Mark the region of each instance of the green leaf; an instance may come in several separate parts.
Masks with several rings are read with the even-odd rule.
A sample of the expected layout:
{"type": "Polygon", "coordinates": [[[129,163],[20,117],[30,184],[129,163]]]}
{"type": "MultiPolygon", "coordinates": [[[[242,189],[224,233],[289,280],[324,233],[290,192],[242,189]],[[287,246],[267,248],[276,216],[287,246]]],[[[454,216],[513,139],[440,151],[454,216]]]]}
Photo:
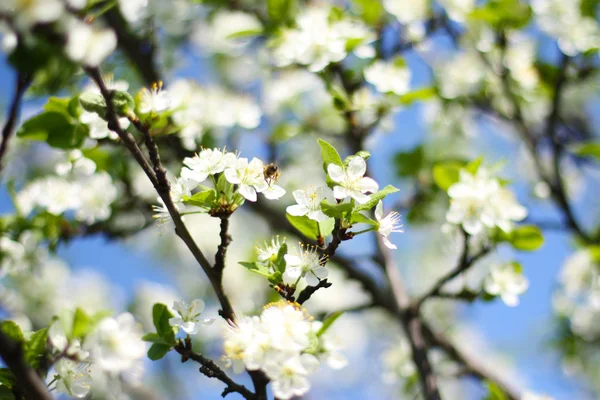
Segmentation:
{"type": "Polygon", "coordinates": [[[78,97],[68,98],[50,97],[47,103],[43,107],[44,111],[49,112],[56,112],[61,113],[69,119],[78,119],[79,115],[78,97]]]}
{"type": "Polygon", "coordinates": [[[269,19],[277,23],[285,23],[292,20],[296,9],[296,0],[267,0],[267,8],[269,19]]]}
{"type": "Polygon", "coordinates": [[[332,325],[344,312],[342,311],[337,311],[329,316],[323,321],[323,325],[322,326],[317,333],[317,337],[319,337],[323,335],[332,325]]]}
{"type": "Polygon", "coordinates": [[[425,156],[423,146],[418,146],[411,151],[403,152],[399,152],[394,156],[394,160],[396,167],[397,174],[401,177],[407,177],[416,176],[421,170],[424,166],[425,162],[425,156]]]}
{"type": "Polygon", "coordinates": [[[269,277],[272,275],[270,269],[256,262],[239,262],[239,264],[243,266],[251,272],[267,277],[269,277]]]}
{"type": "Polygon", "coordinates": [[[522,28],[528,24],[531,18],[532,12],[531,7],[525,3],[519,0],[490,0],[482,6],[476,9],[470,14],[470,18],[474,19],[481,20],[497,29],[503,29],[507,28],[518,29],[522,28]]]}
{"type": "Polygon", "coordinates": [[[150,359],[154,361],[162,359],[171,349],[172,346],[166,345],[165,344],[153,343],[147,353],[149,359],[150,359]]]}
{"type": "Polygon", "coordinates": [[[99,321],[112,313],[108,311],[100,311],[92,315],[89,315],[84,311],[80,308],[77,308],[73,316],[73,323],[70,337],[75,338],[83,338],[93,330],[96,326],[99,321]]]}
{"type": "Polygon", "coordinates": [[[478,158],[468,163],[464,168],[466,170],[471,174],[474,175],[476,174],[483,160],[483,156],[478,158]]]}
{"type": "Polygon", "coordinates": [[[438,187],[446,192],[451,186],[459,181],[460,171],[463,167],[463,165],[454,161],[449,163],[440,164],[433,166],[433,178],[438,187]]]}
{"type": "Polygon", "coordinates": [[[259,29],[251,29],[234,32],[226,36],[227,39],[241,39],[254,37],[262,34],[263,33],[263,29],[261,28],[257,28],[259,29]]]}
{"type": "Polygon", "coordinates": [[[363,223],[375,226],[379,225],[378,222],[361,214],[361,213],[356,212],[351,215],[350,222],[352,224],[363,223]]]}
{"type": "Polygon", "coordinates": [[[331,204],[324,200],[320,203],[321,209],[324,214],[330,217],[335,218],[342,218],[344,214],[352,212],[353,207],[352,203],[347,203],[331,204]]]}
{"type": "Polygon", "coordinates": [[[153,343],[161,344],[170,346],[172,344],[170,343],[169,343],[157,333],[148,333],[142,336],[142,340],[145,341],[153,343]]]}
{"type": "Polygon", "coordinates": [[[308,218],[307,216],[293,216],[289,214],[286,214],[288,220],[296,230],[297,230],[307,238],[316,240],[318,236],[318,229],[317,222],[308,218]]]}
{"type": "Polygon", "coordinates": [[[46,351],[47,335],[47,327],[36,332],[34,332],[26,343],[25,348],[25,358],[28,363],[34,368],[39,368],[40,360],[46,351]]]}
{"type": "Polygon", "coordinates": [[[288,247],[286,243],[283,243],[280,247],[275,261],[275,265],[277,266],[278,271],[282,273],[285,271],[286,265],[285,259],[284,257],[288,252],[288,247]]]}
{"type": "Polygon", "coordinates": [[[488,390],[488,395],[482,400],[507,400],[509,399],[507,395],[498,385],[493,382],[489,381],[486,381],[486,385],[488,390]]]}
{"type": "Polygon", "coordinates": [[[330,235],[333,231],[335,227],[335,221],[332,217],[328,219],[318,223],[319,225],[320,232],[322,237],[326,237],[330,235]]]}
{"type": "Polygon", "coordinates": [[[6,386],[2,385],[0,385],[0,400],[17,400],[17,398],[10,388],[6,386]]]}
{"type": "Polygon", "coordinates": [[[399,191],[400,190],[391,185],[389,185],[377,192],[370,195],[370,200],[363,204],[359,204],[355,207],[354,212],[357,212],[371,209],[376,206],[379,201],[384,199],[388,195],[399,191]]]}
{"type": "Polygon", "coordinates": [[[591,157],[596,159],[600,162],[600,142],[592,142],[580,143],[571,147],[571,151],[575,154],[582,157],[591,157]]]}
{"type": "Polygon", "coordinates": [[[425,101],[431,99],[436,96],[437,93],[435,87],[424,87],[426,88],[421,88],[404,94],[399,96],[399,103],[404,106],[408,106],[418,101],[425,101]]]}
{"type": "Polygon", "coordinates": [[[106,102],[104,98],[100,93],[89,91],[80,94],[79,101],[84,110],[94,113],[98,114],[101,118],[106,118],[106,114],[107,108],[106,102]]]}
{"type": "Polygon", "coordinates": [[[383,15],[384,11],[382,4],[379,2],[371,0],[352,0],[352,5],[358,15],[369,25],[375,25],[379,22],[383,15]]]}
{"type": "Polygon", "coordinates": [[[538,227],[531,225],[525,225],[517,228],[513,230],[510,234],[510,238],[509,240],[513,247],[516,249],[524,251],[532,251],[536,250],[542,246],[544,242],[544,239],[542,234],[538,227]]]}
{"type": "Polygon", "coordinates": [[[6,368],[0,368],[0,384],[9,388],[11,388],[15,385],[16,381],[16,379],[14,375],[10,369],[6,368]]]}
{"type": "Polygon", "coordinates": [[[11,339],[17,342],[24,343],[24,337],[20,327],[13,321],[9,320],[5,320],[0,323],[0,328],[4,333],[6,335],[11,339]]]}
{"type": "Polygon", "coordinates": [[[25,139],[32,140],[45,141],[53,147],[65,149],[80,147],[88,133],[87,126],[72,123],[69,117],[62,112],[52,111],[50,112],[45,112],[34,117],[25,122],[17,132],[17,136],[25,139]]]}
{"type": "Polygon", "coordinates": [[[156,303],[153,307],[152,313],[153,317],[153,322],[159,336],[160,336],[168,343],[175,343],[175,334],[178,328],[170,326],[169,319],[175,316],[169,311],[166,305],[160,303],[156,303]]]}
{"type": "Polygon", "coordinates": [[[321,155],[323,159],[324,163],[324,169],[326,173],[328,164],[334,164],[343,167],[343,163],[341,158],[339,154],[335,148],[330,144],[322,139],[318,139],[318,143],[321,148],[321,155]]]}
{"type": "Polygon", "coordinates": [[[215,190],[211,189],[210,190],[199,192],[190,197],[188,196],[184,196],[184,203],[205,208],[209,209],[213,207],[216,198],[216,194],[215,190]]]}
{"type": "Polygon", "coordinates": [[[127,116],[131,111],[135,109],[135,102],[132,96],[128,93],[124,91],[115,91],[113,94],[112,101],[115,107],[117,114],[123,116],[127,116]]]}

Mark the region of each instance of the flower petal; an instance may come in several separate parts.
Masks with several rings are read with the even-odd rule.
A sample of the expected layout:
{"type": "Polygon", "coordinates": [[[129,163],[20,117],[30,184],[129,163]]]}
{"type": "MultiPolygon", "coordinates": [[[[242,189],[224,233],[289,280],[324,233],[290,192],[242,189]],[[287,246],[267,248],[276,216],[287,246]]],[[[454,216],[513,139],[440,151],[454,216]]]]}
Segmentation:
{"type": "Polygon", "coordinates": [[[352,158],[347,168],[347,175],[351,180],[355,180],[363,177],[366,171],[366,161],[361,157],[357,156],[352,158]]]}
{"type": "Polygon", "coordinates": [[[289,206],[285,209],[287,213],[293,216],[302,216],[306,215],[309,211],[307,207],[300,205],[295,205],[289,206]]]}
{"type": "Polygon", "coordinates": [[[238,189],[239,193],[245,198],[250,201],[255,202],[257,199],[257,194],[255,188],[251,186],[245,184],[241,184],[238,189]]]}
{"type": "Polygon", "coordinates": [[[338,165],[334,164],[329,164],[327,167],[327,171],[329,175],[332,180],[338,183],[340,183],[344,182],[346,175],[342,167],[338,165]]]}
{"type": "Polygon", "coordinates": [[[357,182],[357,188],[362,192],[369,192],[373,193],[377,191],[379,187],[378,183],[374,180],[372,178],[364,177],[357,182]]]}

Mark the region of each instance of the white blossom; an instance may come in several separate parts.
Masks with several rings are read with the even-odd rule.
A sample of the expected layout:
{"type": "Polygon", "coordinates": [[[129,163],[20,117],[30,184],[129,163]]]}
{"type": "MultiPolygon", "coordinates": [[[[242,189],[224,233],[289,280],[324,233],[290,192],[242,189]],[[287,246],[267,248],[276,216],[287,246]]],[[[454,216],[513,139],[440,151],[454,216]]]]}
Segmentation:
{"type": "Polygon", "coordinates": [[[382,377],[384,382],[389,384],[397,382],[401,378],[409,378],[417,372],[416,367],[413,361],[411,347],[407,340],[403,339],[397,342],[394,346],[390,347],[387,351],[382,354],[381,359],[382,360],[384,369],[382,377]]]}
{"type": "Polygon", "coordinates": [[[191,39],[201,47],[215,53],[230,54],[238,54],[240,50],[244,48],[256,34],[260,34],[263,28],[259,19],[255,16],[245,12],[239,11],[219,10],[213,15],[209,24],[199,24],[191,39]]]}
{"type": "Polygon", "coordinates": [[[312,286],[316,286],[320,280],[327,278],[328,273],[326,268],[322,266],[322,258],[318,253],[314,247],[306,246],[299,244],[296,255],[291,254],[287,254],[283,257],[287,263],[285,273],[290,279],[296,280],[305,277],[308,285],[312,286]]]}
{"type": "Polygon", "coordinates": [[[301,396],[308,392],[310,388],[310,382],[307,376],[318,368],[319,362],[317,358],[310,354],[303,354],[298,357],[290,357],[283,354],[279,356],[285,361],[276,359],[270,360],[265,367],[266,374],[272,379],[272,387],[274,395],[278,398],[284,400],[290,399],[295,396],[301,396]]]}
{"type": "Polygon", "coordinates": [[[264,166],[261,160],[254,158],[249,162],[247,158],[238,158],[235,163],[225,169],[224,173],[228,182],[233,184],[238,185],[238,192],[246,199],[253,202],[257,200],[257,193],[263,193],[267,199],[277,199],[281,197],[285,194],[285,190],[272,182],[270,186],[266,181],[264,175],[264,166]]]}
{"type": "Polygon", "coordinates": [[[403,65],[399,65],[395,62],[386,62],[378,60],[364,70],[365,79],[370,83],[374,85],[378,92],[383,93],[387,93],[391,92],[400,95],[404,94],[409,91],[410,80],[411,74],[409,69],[403,65]]]}
{"type": "Polygon", "coordinates": [[[446,215],[447,221],[453,224],[462,225],[467,233],[475,235],[483,231],[484,227],[491,228],[496,226],[507,232],[511,230],[513,221],[523,220],[527,215],[527,210],[518,203],[512,193],[507,189],[502,187],[497,179],[490,176],[489,172],[481,166],[474,175],[464,169],[460,171],[460,180],[447,190],[451,200],[450,207],[446,215]]]}
{"type": "MultiPolygon", "coordinates": [[[[89,134],[90,138],[95,139],[103,139],[108,137],[110,139],[115,140],[118,138],[118,134],[108,128],[108,122],[103,119],[96,113],[88,112],[84,110],[78,119],[85,124],[89,126],[89,134]]],[[[121,116],[118,120],[120,126],[124,131],[129,127],[130,123],[129,119],[121,116]]]]}
{"type": "Polygon", "coordinates": [[[390,242],[388,238],[389,235],[394,232],[403,232],[402,226],[403,226],[400,222],[400,214],[394,211],[390,212],[387,216],[383,217],[383,204],[381,200],[377,204],[375,211],[375,215],[376,219],[379,224],[377,231],[382,237],[383,241],[387,248],[393,249],[397,249],[397,246],[390,242]]]}
{"type": "Polygon", "coordinates": [[[287,213],[293,216],[303,216],[307,215],[309,218],[318,222],[322,222],[330,218],[322,212],[321,202],[332,192],[328,187],[319,187],[315,189],[301,190],[297,190],[292,193],[297,203],[296,205],[288,206],[286,210],[287,213]]]}
{"type": "Polygon", "coordinates": [[[80,62],[85,65],[91,67],[97,67],[115,50],[117,43],[117,38],[115,33],[110,29],[98,29],[79,21],[74,20],[68,30],[66,50],[67,54],[73,61],[80,62]]]}
{"type": "Polygon", "coordinates": [[[458,22],[464,22],[468,14],[472,12],[475,6],[475,0],[438,0],[440,4],[444,7],[448,14],[451,19],[458,22]]]}
{"type": "Polygon", "coordinates": [[[333,194],[336,199],[344,199],[347,197],[351,197],[359,203],[364,204],[371,198],[364,193],[370,192],[372,193],[377,191],[379,187],[376,181],[370,178],[364,176],[366,172],[366,163],[363,158],[358,156],[352,158],[347,167],[344,168],[338,165],[330,164],[327,167],[327,171],[331,179],[337,184],[333,189],[333,194]]]}
{"type": "Polygon", "coordinates": [[[6,236],[0,237],[0,277],[8,274],[12,274],[22,270],[26,267],[24,262],[25,252],[25,247],[20,243],[13,240],[6,236]]]}
{"type": "Polygon", "coordinates": [[[174,302],[173,308],[179,315],[179,317],[173,317],[169,319],[169,324],[174,327],[180,327],[186,334],[191,335],[198,333],[201,327],[213,323],[215,319],[200,319],[201,314],[205,308],[205,304],[203,300],[199,299],[195,299],[188,303],[182,300],[174,302]]]}
{"type": "Polygon", "coordinates": [[[89,356],[89,352],[82,349],[80,339],[68,339],[63,325],[73,323],[73,313],[69,314],[64,314],[48,328],[48,339],[51,344],[59,353],[63,353],[68,356],[76,358],[79,362],[85,360],[89,356]],[[70,319],[67,323],[66,319],[70,319]]]}
{"type": "Polygon", "coordinates": [[[553,397],[529,391],[526,391],[522,396],[520,400],[554,400],[554,398],[553,397]]]}
{"type": "Polygon", "coordinates": [[[0,38],[1,36],[0,45],[0,49],[7,54],[9,54],[13,52],[17,46],[18,42],[18,38],[15,32],[4,22],[0,21],[0,38]]]}
{"type": "Polygon", "coordinates": [[[90,364],[86,362],[78,362],[65,358],[60,358],[54,365],[54,369],[58,377],[56,384],[56,389],[58,392],[66,394],[75,398],[83,398],[89,393],[92,383],[92,378],[90,368],[90,364]]]}
{"type": "Polygon", "coordinates": [[[130,23],[135,23],[144,17],[147,13],[148,4],[148,0],[118,0],[119,6],[124,18],[130,23]]]}
{"type": "Polygon", "coordinates": [[[186,167],[183,168],[181,172],[181,176],[199,183],[203,182],[211,175],[223,172],[228,167],[233,167],[237,160],[236,154],[218,149],[204,149],[198,154],[191,158],[184,158],[183,163],[186,167]]]}
{"type": "Polygon", "coordinates": [[[122,313],[115,318],[109,317],[100,321],[95,329],[87,336],[84,344],[84,348],[90,351],[90,359],[103,370],[107,372],[118,373],[126,371],[132,368],[140,358],[145,357],[146,351],[146,345],[141,339],[142,335],[141,328],[135,321],[133,317],[130,313],[122,313]]]}
{"type": "Polygon", "coordinates": [[[463,95],[472,94],[478,90],[483,81],[487,67],[482,61],[479,55],[473,52],[457,53],[450,59],[442,63],[436,68],[440,93],[444,98],[453,99],[463,95]]]}
{"type": "Polygon", "coordinates": [[[484,288],[487,293],[496,296],[500,296],[503,302],[508,306],[513,307],[519,305],[519,300],[518,296],[524,293],[527,289],[529,285],[528,281],[522,273],[519,264],[511,263],[505,264],[497,264],[492,267],[490,273],[484,282],[484,288]]]}
{"type": "Polygon", "coordinates": [[[0,5],[0,11],[15,12],[15,17],[14,22],[17,27],[21,29],[27,29],[36,24],[50,23],[58,20],[63,16],[65,9],[63,2],[60,0],[3,0],[3,4],[0,5]]]}
{"type": "Polygon", "coordinates": [[[79,199],[80,203],[76,210],[76,219],[90,223],[99,220],[105,220],[109,218],[111,214],[111,204],[116,200],[118,193],[117,189],[113,184],[111,176],[106,171],[101,171],[91,176],[85,180],[85,185],[82,189],[79,195],[79,199]]]}
{"type": "Polygon", "coordinates": [[[276,259],[282,246],[285,242],[285,238],[281,241],[278,236],[272,238],[270,243],[266,242],[261,246],[255,246],[257,253],[257,258],[260,262],[273,261],[276,259]]]}
{"type": "Polygon", "coordinates": [[[159,82],[152,85],[151,89],[144,88],[142,91],[139,107],[139,112],[143,114],[152,113],[161,113],[170,110],[172,106],[172,100],[170,92],[162,89],[162,82],[159,82]]]}

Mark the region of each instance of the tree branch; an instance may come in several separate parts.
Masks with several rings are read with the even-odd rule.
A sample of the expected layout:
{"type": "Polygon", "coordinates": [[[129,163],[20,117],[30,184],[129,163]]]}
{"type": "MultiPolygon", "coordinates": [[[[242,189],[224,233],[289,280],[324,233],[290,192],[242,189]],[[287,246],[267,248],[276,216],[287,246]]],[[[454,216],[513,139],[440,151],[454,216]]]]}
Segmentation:
{"type": "Polygon", "coordinates": [[[18,388],[22,393],[26,400],[52,400],[53,398],[49,393],[44,382],[37,374],[34,369],[29,366],[25,360],[22,346],[7,336],[4,332],[0,331],[0,356],[6,365],[14,375],[18,384],[18,388]]]}
{"type": "Polygon", "coordinates": [[[219,215],[220,221],[220,242],[215,258],[215,273],[221,280],[223,273],[225,266],[225,260],[227,249],[232,239],[228,232],[229,228],[229,220],[230,214],[219,215]]]}
{"type": "Polygon", "coordinates": [[[9,109],[8,119],[7,119],[2,131],[2,140],[0,144],[0,172],[2,171],[3,165],[3,159],[7,151],[9,141],[13,134],[14,134],[23,96],[32,81],[32,77],[28,74],[22,72],[18,72],[15,82],[15,87],[13,99],[9,109]]]}
{"type": "Polygon", "coordinates": [[[182,355],[182,362],[185,362],[191,359],[201,365],[200,370],[201,373],[210,378],[215,378],[227,385],[226,389],[222,392],[222,397],[226,397],[229,393],[238,393],[247,400],[258,400],[257,396],[243,385],[239,384],[234,381],[217,365],[211,360],[198,353],[193,352],[192,349],[191,341],[188,336],[184,344],[181,342],[174,347],[177,352],[182,355]]]}

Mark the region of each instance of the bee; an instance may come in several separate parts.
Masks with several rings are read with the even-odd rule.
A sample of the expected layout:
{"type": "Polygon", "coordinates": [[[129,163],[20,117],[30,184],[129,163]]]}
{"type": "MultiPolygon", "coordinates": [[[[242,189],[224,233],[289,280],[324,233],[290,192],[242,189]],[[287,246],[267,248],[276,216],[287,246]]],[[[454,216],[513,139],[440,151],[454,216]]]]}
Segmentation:
{"type": "Polygon", "coordinates": [[[269,186],[273,183],[277,181],[280,175],[280,170],[279,168],[276,164],[272,163],[267,164],[269,165],[264,166],[263,172],[265,181],[267,182],[269,186]]]}

